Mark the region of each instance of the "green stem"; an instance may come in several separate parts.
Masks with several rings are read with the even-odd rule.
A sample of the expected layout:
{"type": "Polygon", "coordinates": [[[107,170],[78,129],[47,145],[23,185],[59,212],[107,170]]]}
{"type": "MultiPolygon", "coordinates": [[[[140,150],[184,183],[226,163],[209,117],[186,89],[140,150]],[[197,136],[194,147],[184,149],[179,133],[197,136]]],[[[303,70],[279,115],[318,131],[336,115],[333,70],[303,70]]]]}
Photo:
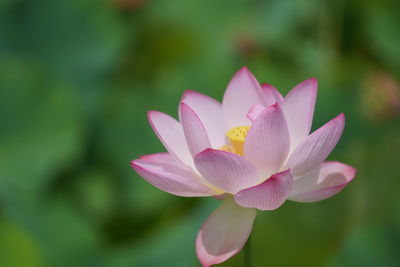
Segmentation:
{"type": "Polygon", "coordinates": [[[250,235],[244,247],[244,266],[246,267],[250,267],[252,266],[251,249],[251,235],[250,235]]]}

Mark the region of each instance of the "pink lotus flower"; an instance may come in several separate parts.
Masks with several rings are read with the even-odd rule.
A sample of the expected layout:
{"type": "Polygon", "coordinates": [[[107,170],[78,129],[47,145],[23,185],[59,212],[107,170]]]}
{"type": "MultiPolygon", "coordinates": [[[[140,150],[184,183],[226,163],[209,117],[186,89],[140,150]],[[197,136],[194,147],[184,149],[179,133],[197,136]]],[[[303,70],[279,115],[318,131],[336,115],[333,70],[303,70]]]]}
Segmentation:
{"type": "Polygon", "coordinates": [[[339,115],[314,132],[310,134],[317,91],[317,80],[312,78],[301,83],[291,90],[284,99],[273,86],[266,84],[261,86],[247,68],[242,68],[232,79],[224,95],[222,104],[207,96],[193,91],[185,91],[181,101],[179,111],[180,122],[161,112],[149,111],[148,116],[151,126],[168,152],[143,156],[131,162],[134,170],[150,183],[158,188],[174,195],[190,197],[201,196],[214,196],[224,199],[222,205],[213,212],[202,226],[197,236],[196,243],[197,256],[204,267],[223,262],[239,252],[246,242],[251,231],[257,210],[274,210],[281,206],[287,199],[299,202],[313,202],[328,198],[339,192],[354,178],[356,171],[353,167],[339,162],[324,162],[335,146],[342,134],[345,121],[344,114],[339,115]]]}

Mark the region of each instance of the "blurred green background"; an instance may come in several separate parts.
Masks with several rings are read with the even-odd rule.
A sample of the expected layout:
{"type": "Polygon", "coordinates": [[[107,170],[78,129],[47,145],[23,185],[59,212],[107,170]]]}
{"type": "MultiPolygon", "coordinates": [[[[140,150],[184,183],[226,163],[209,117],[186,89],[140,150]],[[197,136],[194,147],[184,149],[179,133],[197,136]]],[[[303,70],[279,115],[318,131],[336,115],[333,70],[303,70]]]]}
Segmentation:
{"type": "MultiPolygon", "coordinates": [[[[254,266],[400,266],[400,90],[400,2],[396,0],[310,1],[285,0],[257,1],[207,0],[195,1],[173,0],[67,0],[1,0],[0,5],[0,267],[72,267],[95,267],[200,266],[195,256],[194,241],[198,228],[220,202],[211,198],[180,198],[160,191],[141,179],[131,168],[129,162],[138,156],[165,150],[147,123],[146,111],[156,109],[176,116],[180,96],[185,89],[197,90],[220,100],[231,77],[241,66],[248,66],[261,82],[271,83],[285,93],[298,83],[310,77],[319,78],[319,91],[313,129],[317,128],[340,112],[346,112],[347,122],[344,135],[330,158],[354,165],[359,171],[357,177],[342,193],[325,201],[308,204],[288,202],[275,212],[259,212],[253,232],[252,242],[254,266]]],[[[243,252],[220,266],[242,266],[243,252]]]]}

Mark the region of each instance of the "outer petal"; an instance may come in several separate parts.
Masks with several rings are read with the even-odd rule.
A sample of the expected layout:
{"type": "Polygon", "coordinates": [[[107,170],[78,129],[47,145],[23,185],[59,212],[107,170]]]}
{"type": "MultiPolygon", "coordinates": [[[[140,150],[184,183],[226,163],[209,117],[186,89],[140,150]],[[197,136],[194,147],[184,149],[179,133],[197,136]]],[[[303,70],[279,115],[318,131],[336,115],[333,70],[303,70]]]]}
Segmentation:
{"type": "Polygon", "coordinates": [[[243,190],[239,192],[235,195],[235,199],[238,204],[244,207],[251,208],[256,208],[262,210],[273,210],[278,208],[285,202],[289,195],[292,189],[292,176],[289,170],[283,172],[272,175],[269,179],[258,185],[243,190]]]}
{"type": "Polygon", "coordinates": [[[209,217],[200,229],[196,239],[196,249],[197,255],[203,267],[206,267],[223,262],[225,261],[239,252],[246,242],[251,232],[256,213],[255,209],[244,208],[239,206],[230,198],[226,198],[221,206],[216,209],[209,217]]]}
{"type": "Polygon", "coordinates": [[[308,191],[315,186],[318,182],[319,177],[320,173],[321,165],[318,165],[318,166],[312,169],[308,172],[305,174],[301,176],[293,177],[293,186],[292,190],[290,194],[291,196],[301,194],[308,191]]]}
{"type": "Polygon", "coordinates": [[[187,104],[197,115],[204,126],[207,132],[208,137],[213,148],[219,148],[225,144],[225,128],[222,107],[221,103],[210,97],[194,91],[187,90],[183,95],[181,102],[187,104]]]}
{"type": "Polygon", "coordinates": [[[243,157],[226,151],[210,149],[207,149],[197,155],[194,160],[196,168],[210,184],[224,191],[234,194],[244,188],[257,184],[259,177],[256,168],[247,160],[243,157]]]}
{"type": "Polygon", "coordinates": [[[144,155],[139,158],[139,159],[144,161],[148,164],[151,164],[155,166],[159,165],[162,166],[175,166],[178,168],[186,170],[190,172],[193,170],[170,154],[166,152],[161,152],[163,153],[159,153],[144,155]]]}
{"type": "Polygon", "coordinates": [[[317,180],[314,175],[306,175],[300,178],[294,182],[293,191],[290,196],[290,200],[301,202],[313,202],[322,200],[330,197],[336,194],[342,190],[354,177],[356,173],[356,169],[348,165],[338,162],[324,162],[321,166],[319,175],[317,180]]]}
{"type": "Polygon", "coordinates": [[[276,102],[278,103],[282,103],[284,99],[277,89],[273,86],[267,83],[261,84],[262,90],[267,101],[267,105],[270,105],[276,102]]]}
{"type": "Polygon", "coordinates": [[[310,79],[302,82],[292,89],[285,98],[282,106],[288,126],[291,140],[291,152],[302,142],[304,138],[308,136],[311,128],[315,104],[317,91],[317,81],[314,77],[310,79]]]}
{"type": "Polygon", "coordinates": [[[232,79],[229,84],[223,98],[223,108],[226,126],[228,130],[233,127],[251,125],[250,121],[246,117],[249,110],[254,104],[259,104],[266,105],[262,91],[260,86],[257,80],[249,70],[245,67],[244,67],[238,71],[232,79]]]}
{"type": "Polygon", "coordinates": [[[193,163],[192,157],[187,146],[183,130],[179,122],[178,122],[173,118],[168,115],[161,112],[155,111],[148,111],[148,119],[152,128],[169,153],[174,156],[178,159],[187,164],[192,165],[193,163]]]}
{"type": "Polygon", "coordinates": [[[131,161],[132,168],[147,181],[156,187],[162,190],[175,195],[191,197],[194,196],[208,196],[216,194],[212,189],[201,183],[201,178],[183,166],[184,167],[179,166],[179,163],[175,162],[171,159],[167,159],[167,156],[154,154],[154,155],[145,156],[139,159],[131,161]],[[156,158],[160,158],[159,162],[156,158]]]}
{"type": "Polygon", "coordinates": [[[291,168],[293,176],[301,176],[322,163],[331,152],[336,145],[342,134],[345,122],[344,114],[343,113],[330,121],[307,137],[295,150],[290,156],[286,164],[286,168],[291,168]]]}
{"type": "Polygon", "coordinates": [[[186,140],[187,145],[192,155],[193,156],[207,148],[211,147],[207,133],[204,127],[199,118],[193,111],[189,106],[184,103],[181,103],[180,108],[180,113],[182,126],[186,140]]]}
{"type": "Polygon", "coordinates": [[[244,146],[244,156],[250,160],[258,169],[262,177],[266,178],[280,170],[287,158],[290,146],[290,141],[288,129],[283,113],[278,104],[274,104],[263,111],[257,118],[248,132],[244,146]]]}

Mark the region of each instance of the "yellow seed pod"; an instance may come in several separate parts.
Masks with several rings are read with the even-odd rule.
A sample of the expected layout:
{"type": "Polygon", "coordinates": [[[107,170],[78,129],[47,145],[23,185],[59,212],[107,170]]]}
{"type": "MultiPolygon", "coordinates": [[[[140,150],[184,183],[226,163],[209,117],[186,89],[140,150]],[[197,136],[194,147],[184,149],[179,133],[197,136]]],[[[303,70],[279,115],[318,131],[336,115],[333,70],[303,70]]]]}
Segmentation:
{"type": "Polygon", "coordinates": [[[236,153],[236,154],[243,155],[243,148],[245,140],[247,136],[247,134],[250,128],[249,126],[238,126],[240,127],[235,127],[230,129],[226,134],[227,137],[231,145],[234,149],[236,153]]]}

